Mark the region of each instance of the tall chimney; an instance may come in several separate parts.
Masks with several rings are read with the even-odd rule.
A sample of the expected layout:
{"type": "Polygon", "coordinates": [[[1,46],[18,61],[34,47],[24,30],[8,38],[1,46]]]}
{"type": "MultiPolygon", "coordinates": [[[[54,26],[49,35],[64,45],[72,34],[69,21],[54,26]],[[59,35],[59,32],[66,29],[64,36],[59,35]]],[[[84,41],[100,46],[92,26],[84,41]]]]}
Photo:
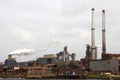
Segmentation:
{"type": "Polygon", "coordinates": [[[92,18],[91,27],[92,25],[91,32],[91,48],[92,60],[94,60],[98,57],[96,55],[95,42],[95,33],[94,20],[94,8],[92,8],[92,18]]]}
{"type": "Polygon", "coordinates": [[[106,54],[106,40],[105,27],[105,10],[102,10],[102,53],[102,57],[105,57],[103,55],[106,54]]]}
{"type": "Polygon", "coordinates": [[[75,62],[75,55],[76,57],[75,53],[72,53],[71,58],[72,56],[72,62],[75,62]]]}

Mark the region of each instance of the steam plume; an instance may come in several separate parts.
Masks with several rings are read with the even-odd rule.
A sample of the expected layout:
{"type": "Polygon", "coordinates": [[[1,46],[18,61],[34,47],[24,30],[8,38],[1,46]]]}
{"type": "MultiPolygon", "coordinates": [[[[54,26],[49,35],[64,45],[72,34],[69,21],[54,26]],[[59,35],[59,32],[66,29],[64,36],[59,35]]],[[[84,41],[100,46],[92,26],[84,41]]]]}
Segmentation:
{"type": "Polygon", "coordinates": [[[24,56],[29,55],[30,55],[36,52],[34,49],[28,49],[24,48],[26,49],[21,49],[15,50],[15,51],[8,54],[12,55],[26,55],[24,56]]]}
{"type": "Polygon", "coordinates": [[[59,43],[61,41],[57,38],[52,38],[52,43],[59,43]]]}

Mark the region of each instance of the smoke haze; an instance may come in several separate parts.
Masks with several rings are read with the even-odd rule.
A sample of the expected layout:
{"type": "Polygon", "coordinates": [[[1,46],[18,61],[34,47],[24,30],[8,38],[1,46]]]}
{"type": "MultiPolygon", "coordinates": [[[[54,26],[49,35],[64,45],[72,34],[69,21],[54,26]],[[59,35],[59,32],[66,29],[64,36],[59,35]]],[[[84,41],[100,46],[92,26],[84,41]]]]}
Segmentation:
{"type": "Polygon", "coordinates": [[[16,50],[12,52],[8,53],[11,55],[20,55],[18,56],[22,55],[26,55],[24,56],[29,55],[30,55],[36,52],[36,50],[32,49],[19,49],[17,50],[16,50]]]}

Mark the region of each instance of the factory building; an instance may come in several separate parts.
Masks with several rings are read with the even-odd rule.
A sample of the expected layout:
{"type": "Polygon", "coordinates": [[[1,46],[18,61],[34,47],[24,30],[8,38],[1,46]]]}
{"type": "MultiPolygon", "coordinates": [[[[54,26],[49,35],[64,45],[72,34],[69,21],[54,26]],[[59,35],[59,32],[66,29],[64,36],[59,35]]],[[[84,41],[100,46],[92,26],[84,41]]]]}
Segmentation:
{"type": "Polygon", "coordinates": [[[103,56],[103,59],[107,60],[111,59],[115,59],[120,60],[120,54],[112,54],[109,53],[101,55],[103,56]]]}
{"type": "Polygon", "coordinates": [[[69,56],[70,56],[67,50],[67,47],[65,46],[63,51],[60,52],[56,54],[57,58],[60,62],[68,62],[69,60],[69,56]]]}
{"type": "MultiPolygon", "coordinates": [[[[91,61],[89,61],[89,69],[92,71],[103,71],[116,72],[116,73],[120,72],[120,62],[119,64],[120,60],[120,54],[112,54],[106,53],[106,34],[105,30],[106,32],[105,27],[105,10],[102,10],[102,59],[100,60],[92,60],[94,59],[91,60],[88,58],[90,57],[89,54],[87,54],[87,51],[88,53],[91,51],[89,49],[90,47],[89,44],[87,48],[89,48],[86,50],[86,55],[87,55],[89,56],[87,56],[86,57],[85,60],[86,58],[91,61]]],[[[95,32],[92,31],[92,44],[95,44],[94,40],[95,42],[94,38],[94,34],[93,33],[95,32]]],[[[94,28],[93,24],[94,20],[93,22],[94,17],[91,18],[93,18],[92,21],[92,28],[93,28],[94,28]]],[[[94,30],[94,29],[91,29],[93,30],[94,30]]],[[[91,54],[93,54],[92,52],[91,54]]],[[[93,15],[93,12],[92,13],[93,15]]]]}
{"type": "Polygon", "coordinates": [[[56,54],[57,56],[57,60],[61,61],[59,62],[64,62],[64,57],[63,59],[64,53],[65,52],[60,51],[62,52],[60,52],[56,54]]]}
{"type": "Polygon", "coordinates": [[[106,32],[105,27],[105,10],[102,10],[102,59],[98,60],[97,57],[97,47],[95,45],[95,32],[94,17],[94,8],[92,8],[92,20],[91,25],[92,23],[91,28],[91,45],[87,44],[86,49],[86,54],[85,58],[81,59],[81,63],[85,66],[85,68],[90,70],[93,71],[103,71],[116,72],[116,73],[120,72],[120,62],[119,64],[120,60],[120,54],[114,54],[106,53],[106,35],[105,30],[106,32]]]}
{"type": "Polygon", "coordinates": [[[12,59],[12,55],[8,55],[8,59],[5,60],[4,65],[5,66],[9,67],[12,66],[17,66],[17,62],[13,57],[12,59]]]}
{"type": "Polygon", "coordinates": [[[6,59],[4,63],[4,66],[9,66],[7,67],[12,66],[16,66],[17,64],[16,60],[12,59],[10,60],[6,59]]]}
{"type": "Polygon", "coordinates": [[[46,64],[50,64],[54,62],[55,62],[56,59],[55,54],[50,54],[46,55],[43,55],[45,56],[37,59],[38,64],[42,65],[46,64]]]}
{"type": "Polygon", "coordinates": [[[113,59],[109,60],[93,60],[89,62],[89,69],[92,71],[96,71],[109,72],[116,72],[116,73],[120,72],[119,65],[119,60],[113,59]]]}
{"type": "Polygon", "coordinates": [[[53,62],[53,59],[49,58],[40,58],[37,60],[39,64],[49,64],[53,62]]]}
{"type": "MultiPolygon", "coordinates": [[[[34,76],[39,77],[43,75],[48,75],[52,74],[59,75],[59,73],[63,75],[63,74],[66,75],[66,73],[73,72],[76,74],[81,75],[79,74],[85,71],[83,70],[86,70],[96,72],[108,72],[119,73],[120,71],[120,54],[112,54],[106,53],[106,45],[105,24],[105,10],[102,11],[102,59],[98,60],[97,57],[97,48],[95,44],[95,35],[94,12],[95,11],[93,7],[92,9],[92,14],[91,31],[91,45],[87,44],[86,47],[86,54],[85,58],[81,59],[81,62],[77,61],[75,61],[75,53],[69,54],[69,52],[67,50],[67,46],[64,47],[63,51],[61,51],[55,55],[56,54],[51,54],[45,55],[42,57],[36,59],[38,60],[34,60],[26,62],[20,62],[18,63],[13,57],[12,59],[12,55],[8,55],[8,59],[5,60],[4,65],[4,66],[9,67],[14,67],[14,70],[23,69],[25,68],[24,72],[25,71],[27,71],[28,68],[28,74],[31,78],[32,77],[34,76]],[[70,58],[71,56],[71,60],[70,62],[70,58]],[[40,75],[35,75],[38,74],[40,75]],[[27,69],[26,68],[27,66],[27,69]]],[[[2,73],[2,66],[0,66],[2,73]]]]}

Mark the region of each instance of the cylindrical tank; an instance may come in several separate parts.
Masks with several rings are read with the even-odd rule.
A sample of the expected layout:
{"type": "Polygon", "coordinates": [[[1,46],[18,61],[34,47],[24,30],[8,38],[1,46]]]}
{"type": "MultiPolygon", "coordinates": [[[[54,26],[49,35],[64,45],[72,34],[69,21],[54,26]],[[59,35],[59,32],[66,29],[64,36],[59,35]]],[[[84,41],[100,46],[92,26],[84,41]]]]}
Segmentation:
{"type": "Polygon", "coordinates": [[[75,60],[75,55],[76,57],[75,53],[72,53],[72,57],[71,55],[72,59],[73,63],[75,60]]]}

